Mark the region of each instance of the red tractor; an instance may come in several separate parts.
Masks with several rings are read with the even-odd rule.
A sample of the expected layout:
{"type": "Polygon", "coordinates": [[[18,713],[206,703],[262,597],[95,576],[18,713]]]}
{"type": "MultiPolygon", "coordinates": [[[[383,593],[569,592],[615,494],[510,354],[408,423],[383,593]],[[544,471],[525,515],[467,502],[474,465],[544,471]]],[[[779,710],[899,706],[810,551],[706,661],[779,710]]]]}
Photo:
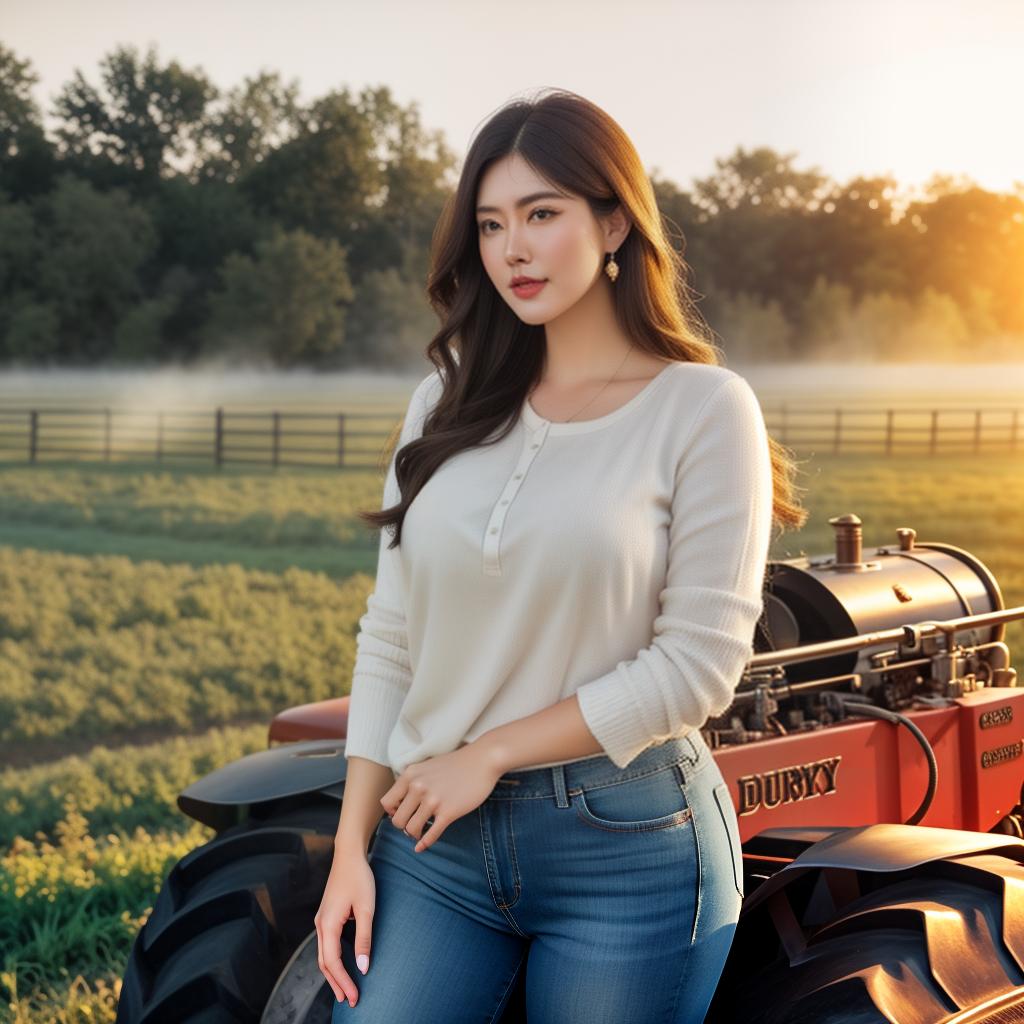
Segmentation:
{"type": "MultiPolygon", "coordinates": [[[[730,954],[706,1024],[1007,1024],[1024,1021],[1024,842],[1022,800],[1024,697],[1003,638],[1007,621],[1024,618],[1024,606],[1007,610],[992,572],[968,552],[944,543],[917,543],[913,529],[898,529],[895,544],[862,552],[860,519],[851,514],[830,520],[837,536],[834,554],[770,562],[754,650],[729,710],[702,729],[732,793],[744,843],[733,854],[734,882],[746,896],[730,954]]],[[[218,833],[175,865],[132,949],[116,1018],[125,1024],[241,1022],[327,1024],[334,997],[318,969],[314,918],[329,869],[346,772],[344,753],[348,697],[285,710],[270,725],[270,747],[201,778],[178,797],[181,810],[218,833]]],[[[522,976],[503,1010],[503,1024],[526,1021],[522,976]]],[[[355,921],[349,921],[341,939],[351,945],[355,921]]]]}

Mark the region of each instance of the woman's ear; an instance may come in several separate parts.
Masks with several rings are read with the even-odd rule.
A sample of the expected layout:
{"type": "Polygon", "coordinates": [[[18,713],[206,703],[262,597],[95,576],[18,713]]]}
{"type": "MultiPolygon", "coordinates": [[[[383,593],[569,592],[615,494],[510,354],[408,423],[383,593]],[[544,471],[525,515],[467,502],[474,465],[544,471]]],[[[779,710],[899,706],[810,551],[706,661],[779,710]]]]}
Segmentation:
{"type": "Polygon", "coordinates": [[[603,221],[603,226],[606,251],[616,252],[627,236],[632,226],[630,220],[621,204],[619,204],[612,213],[606,216],[603,221]]]}

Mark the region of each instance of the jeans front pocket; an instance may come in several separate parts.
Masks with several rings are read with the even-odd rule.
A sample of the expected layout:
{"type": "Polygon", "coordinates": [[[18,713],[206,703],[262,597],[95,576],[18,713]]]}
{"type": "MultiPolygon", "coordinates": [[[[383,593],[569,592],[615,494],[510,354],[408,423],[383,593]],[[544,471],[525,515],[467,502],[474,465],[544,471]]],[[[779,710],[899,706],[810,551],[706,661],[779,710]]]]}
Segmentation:
{"type": "Polygon", "coordinates": [[[690,821],[692,814],[681,781],[679,765],[670,765],[644,776],[582,790],[574,795],[573,802],[580,820],[592,827],[609,831],[628,832],[640,832],[681,826],[690,821]]]}
{"type": "Polygon", "coordinates": [[[744,894],[744,885],[742,859],[742,852],[737,831],[735,810],[732,803],[727,783],[723,782],[715,786],[714,791],[715,798],[725,831],[730,850],[735,888],[742,898],[744,894]]]}

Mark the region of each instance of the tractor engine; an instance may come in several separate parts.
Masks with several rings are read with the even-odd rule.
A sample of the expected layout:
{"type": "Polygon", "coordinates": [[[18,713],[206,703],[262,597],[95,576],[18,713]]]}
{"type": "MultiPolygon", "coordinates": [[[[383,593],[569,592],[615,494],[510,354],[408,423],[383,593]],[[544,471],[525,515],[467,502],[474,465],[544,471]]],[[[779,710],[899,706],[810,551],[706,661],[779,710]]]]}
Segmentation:
{"type": "Polygon", "coordinates": [[[953,635],[921,637],[920,625],[929,621],[942,621],[1001,610],[1004,606],[998,583],[990,571],[972,554],[947,543],[915,543],[916,531],[910,528],[897,529],[897,544],[862,550],[862,521],[852,513],[828,520],[835,530],[835,553],[769,563],[764,596],[765,610],[756,630],[754,647],[759,654],[821,643],[823,654],[783,666],[773,663],[759,670],[757,657],[749,664],[728,713],[707,723],[704,733],[713,748],[822,728],[837,720],[833,693],[848,694],[890,711],[935,706],[987,686],[1015,686],[1016,676],[1004,638],[1005,624],[977,625],[953,635]],[[835,650],[842,638],[903,628],[906,636],[896,643],[889,639],[851,650],[835,650]]]}

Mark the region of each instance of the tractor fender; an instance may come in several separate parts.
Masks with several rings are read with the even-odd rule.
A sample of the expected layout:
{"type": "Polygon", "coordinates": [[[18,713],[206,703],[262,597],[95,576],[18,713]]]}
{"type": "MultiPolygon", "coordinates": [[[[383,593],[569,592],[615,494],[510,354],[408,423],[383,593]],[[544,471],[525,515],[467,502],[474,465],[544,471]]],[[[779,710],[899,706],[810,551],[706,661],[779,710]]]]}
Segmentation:
{"type": "Polygon", "coordinates": [[[289,743],[245,756],[202,777],[187,787],[177,798],[178,806],[186,815],[219,831],[239,822],[253,806],[311,793],[319,793],[340,800],[347,774],[344,739],[322,739],[289,743]]]}
{"type": "Polygon", "coordinates": [[[906,870],[931,861],[1014,847],[1024,847],[1024,840],[1002,834],[893,823],[878,823],[869,825],[842,829],[808,847],[794,859],[791,866],[845,868],[865,871],[888,872],[906,870]]]}
{"type": "MultiPolygon", "coordinates": [[[[782,869],[776,872],[745,899],[741,915],[746,916],[780,890],[808,871],[825,868],[881,872],[899,872],[933,861],[961,857],[978,853],[1015,850],[1024,861],[1024,840],[1004,834],[891,823],[877,823],[858,827],[818,830],[823,837],[813,842],[782,869]]],[[[787,828],[769,830],[774,838],[784,839],[787,828]]],[[[809,839],[806,829],[792,829],[798,839],[809,839]]]]}

